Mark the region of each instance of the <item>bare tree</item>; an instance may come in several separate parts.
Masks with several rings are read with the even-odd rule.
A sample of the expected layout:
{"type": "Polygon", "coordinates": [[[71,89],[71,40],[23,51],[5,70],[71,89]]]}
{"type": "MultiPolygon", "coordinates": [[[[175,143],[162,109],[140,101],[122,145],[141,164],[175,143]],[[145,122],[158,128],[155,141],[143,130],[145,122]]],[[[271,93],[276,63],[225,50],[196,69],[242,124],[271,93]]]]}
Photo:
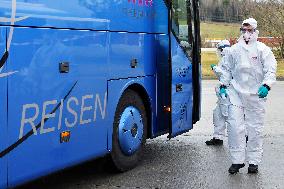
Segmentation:
{"type": "Polygon", "coordinates": [[[265,35],[278,38],[276,39],[278,40],[273,40],[272,43],[274,43],[275,47],[278,51],[278,55],[280,58],[284,58],[284,0],[265,0],[267,1],[262,1],[257,3],[254,8],[250,10],[250,11],[254,17],[258,20],[258,24],[260,29],[262,33],[262,35],[265,35]]]}
{"type": "Polygon", "coordinates": [[[237,22],[241,21],[248,11],[247,8],[249,4],[250,4],[252,0],[200,0],[201,4],[200,9],[201,7],[200,14],[201,19],[208,21],[230,22],[237,22]]]}

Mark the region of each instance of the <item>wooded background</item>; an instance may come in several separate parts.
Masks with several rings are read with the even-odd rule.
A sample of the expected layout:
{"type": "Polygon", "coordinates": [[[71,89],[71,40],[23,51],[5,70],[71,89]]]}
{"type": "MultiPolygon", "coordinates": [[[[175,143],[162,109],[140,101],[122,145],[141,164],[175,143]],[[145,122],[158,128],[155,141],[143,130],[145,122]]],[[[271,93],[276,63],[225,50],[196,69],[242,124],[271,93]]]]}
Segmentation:
{"type": "Polygon", "coordinates": [[[200,0],[200,18],[202,22],[211,22],[234,23],[238,23],[240,24],[243,19],[251,17],[255,18],[258,22],[258,29],[260,32],[260,36],[265,37],[270,37],[277,38],[277,40],[273,40],[273,44],[271,44],[275,50],[276,56],[280,58],[284,58],[284,0],[200,0]]]}

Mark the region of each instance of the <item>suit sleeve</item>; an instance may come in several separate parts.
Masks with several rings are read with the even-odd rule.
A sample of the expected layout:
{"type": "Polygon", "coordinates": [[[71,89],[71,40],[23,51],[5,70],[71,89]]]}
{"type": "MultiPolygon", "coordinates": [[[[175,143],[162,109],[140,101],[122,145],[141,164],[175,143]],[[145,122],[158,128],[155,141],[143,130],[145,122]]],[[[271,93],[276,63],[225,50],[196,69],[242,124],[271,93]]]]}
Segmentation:
{"type": "Polygon", "coordinates": [[[219,66],[214,66],[213,70],[215,74],[218,78],[219,81],[220,79],[220,78],[223,73],[223,71],[221,67],[219,66]]]}
{"type": "Polygon", "coordinates": [[[270,87],[276,82],[276,78],[277,62],[273,53],[269,47],[266,47],[262,54],[262,60],[264,76],[264,80],[263,80],[262,84],[266,84],[267,85],[270,87]]]}
{"type": "Polygon", "coordinates": [[[220,79],[221,86],[222,85],[228,86],[230,83],[232,79],[232,70],[233,60],[232,51],[227,49],[226,48],[226,52],[225,55],[223,59],[224,59],[221,65],[222,73],[220,79]]]}

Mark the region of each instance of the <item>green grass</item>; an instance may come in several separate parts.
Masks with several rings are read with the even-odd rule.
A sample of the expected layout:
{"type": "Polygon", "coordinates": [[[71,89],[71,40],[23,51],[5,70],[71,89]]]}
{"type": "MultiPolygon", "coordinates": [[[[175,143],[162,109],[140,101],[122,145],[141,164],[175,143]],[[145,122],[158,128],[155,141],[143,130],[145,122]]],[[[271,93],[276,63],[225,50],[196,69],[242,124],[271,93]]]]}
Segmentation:
{"type": "Polygon", "coordinates": [[[200,28],[201,26],[201,37],[204,38],[221,38],[223,39],[236,38],[240,36],[239,27],[240,29],[240,24],[219,23],[211,22],[202,22],[200,28]]]}
{"type": "MultiPolygon", "coordinates": [[[[202,22],[201,25],[201,35],[202,39],[207,38],[215,38],[228,39],[232,37],[237,38],[240,34],[239,30],[240,24],[217,23],[213,22],[202,22]]],[[[211,64],[217,64],[218,62],[217,56],[215,52],[202,52],[201,56],[202,70],[202,74],[203,78],[216,78],[216,77],[210,67],[211,64]]],[[[284,78],[284,59],[280,60],[278,60],[277,71],[277,77],[280,78],[284,78]]]]}
{"type": "Polygon", "coordinates": [[[284,79],[284,59],[280,60],[278,60],[277,69],[277,77],[280,78],[284,79]]]}
{"type": "MultiPolygon", "coordinates": [[[[202,77],[205,79],[209,79],[216,78],[216,77],[210,67],[211,64],[217,64],[218,62],[217,56],[215,52],[202,52],[201,56],[202,70],[202,77]]],[[[284,80],[284,59],[277,61],[277,78],[283,78],[284,80]]]]}
{"type": "Polygon", "coordinates": [[[202,78],[216,78],[216,77],[210,67],[211,64],[217,64],[218,62],[218,61],[216,53],[212,52],[202,52],[201,55],[202,72],[202,78]]]}

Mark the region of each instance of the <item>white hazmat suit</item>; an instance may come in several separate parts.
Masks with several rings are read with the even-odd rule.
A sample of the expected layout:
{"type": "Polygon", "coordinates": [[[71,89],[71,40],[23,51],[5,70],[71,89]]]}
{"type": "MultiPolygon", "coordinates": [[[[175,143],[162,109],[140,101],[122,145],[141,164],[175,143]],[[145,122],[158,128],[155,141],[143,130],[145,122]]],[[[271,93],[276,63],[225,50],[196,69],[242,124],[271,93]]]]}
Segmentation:
{"type": "MultiPolygon", "coordinates": [[[[220,84],[218,84],[215,88],[216,95],[218,100],[217,101],[215,109],[213,111],[213,119],[214,129],[213,138],[223,140],[225,136],[226,122],[228,115],[228,107],[230,103],[228,98],[223,99],[219,94],[220,84]]],[[[220,78],[223,73],[222,66],[224,62],[224,58],[226,54],[227,49],[230,47],[230,42],[227,40],[223,40],[217,44],[217,54],[219,54],[220,62],[219,60],[218,65],[213,67],[213,70],[218,79],[219,80],[221,79],[220,78]]]]}
{"type": "Polygon", "coordinates": [[[265,84],[270,88],[276,81],[276,71],[277,63],[273,54],[269,47],[262,43],[257,41],[258,33],[256,29],[258,23],[253,19],[251,18],[244,21],[243,24],[248,24],[254,28],[254,32],[247,32],[242,34],[237,43],[231,47],[226,55],[224,64],[223,65],[224,70],[220,80],[221,84],[228,86],[226,90],[231,104],[228,110],[228,140],[230,153],[233,164],[243,164],[247,160],[251,164],[257,165],[260,163],[263,151],[263,138],[262,133],[264,124],[265,106],[266,98],[260,98],[258,95],[258,91],[261,86],[265,84]],[[245,135],[245,121],[246,123],[248,138],[247,146],[246,148],[245,135]]]}

